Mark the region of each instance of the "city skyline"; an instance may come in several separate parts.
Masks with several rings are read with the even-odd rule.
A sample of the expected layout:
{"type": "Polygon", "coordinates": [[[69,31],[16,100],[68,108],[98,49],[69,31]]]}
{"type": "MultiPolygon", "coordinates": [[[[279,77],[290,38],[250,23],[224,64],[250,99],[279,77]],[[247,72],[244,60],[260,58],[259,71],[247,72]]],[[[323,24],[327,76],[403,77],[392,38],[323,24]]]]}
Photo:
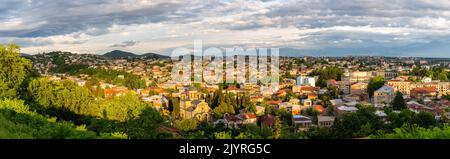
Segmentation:
{"type": "Polygon", "coordinates": [[[153,52],[168,55],[175,47],[192,47],[194,40],[203,40],[206,47],[228,47],[237,46],[245,48],[274,47],[280,48],[280,54],[286,56],[381,56],[450,57],[450,11],[450,2],[442,0],[420,0],[410,1],[404,0],[379,2],[371,0],[338,2],[326,0],[302,1],[194,1],[190,2],[170,1],[119,0],[115,1],[98,0],[90,1],[51,1],[16,0],[0,4],[0,43],[14,42],[22,46],[22,52],[32,54],[53,51],[64,51],[101,54],[114,50],[121,50],[137,53],[153,52]]]}

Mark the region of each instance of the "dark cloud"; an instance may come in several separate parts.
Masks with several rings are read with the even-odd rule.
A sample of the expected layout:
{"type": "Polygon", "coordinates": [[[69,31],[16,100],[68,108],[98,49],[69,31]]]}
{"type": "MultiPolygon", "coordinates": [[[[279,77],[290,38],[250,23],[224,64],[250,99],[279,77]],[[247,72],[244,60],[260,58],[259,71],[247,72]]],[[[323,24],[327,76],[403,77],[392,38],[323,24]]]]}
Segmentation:
{"type": "Polygon", "coordinates": [[[130,41],[125,41],[119,44],[114,44],[110,46],[112,47],[129,47],[137,45],[139,42],[140,41],[136,41],[132,40],[130,41]]]}
{"type": "MultiPolygon", "coordinates": [[[[118,25],[141,24],[154,23],[180,19],[187,19],[194,14],[178,14],[173,12],[183,9],[183,4],[167,2],[158,3],[144,7],[134,6],[127,6],[123,1],[95,0],[65,1],[53,1],[47,0],[45,1],[32,1],[27,4],[22,3],[22,8],[18,9],[23,12],[3,11],[0,12],[8,15],[9,19],[18,18],[25,23],[31,23],[44,22],[46,23],[30,29],[21,29],[11,28],[11,31],[6,30],[0,31],[0,35],[4,37],[43,37],[55,35],[63,35],[78,32],[82,32],[88,35],[101,35],[109,32],[107,28],[115,24],[118,25]]],[[[134,3],[129,4],[133,5],[134,3]]]]}
{"type": "MultiPolygon", "coordinates": [[[[185,38],[193,38],[217,39],[215,33],[230,33],[225,39],[232,37],[242,37],[242,41],[254,43],[260,43],[260,41],[245,37],[246,33],[257,32],[266,29],[293,29],[293,36],[286,39],[286,35],[272,35],[273,39],[260,39],[266,42],[271,40],[283,47],[280,43],[285,42],[287,47],[324,52],[330,51],[358,53],[376,52],[375,48],[379,48],[380,52],[393,53],[401,51],[388,51],[402,49],[409,51],[405,47],[441,48],[443,50],[450,50],[446,47],[436,47],[448,43],[450,34],[450,2],[446,0],[347,0],[343,1],[329,0],[254,0],[206,1],[194,0],[190,1],[150,0],[145,4],[138,0],[83,0],[71,1],[49,0],[3,0],[0,6],[0,37],[13,39],[23,46],[51,46],[61,44],[84,44],[92,38],[111,33],[110,28],[115,25],[154,24],[155,30],[163,30],[155,34],[187,34],[170,40],[187,40],[185,38]],[[218,31],[214,33],[208,33],[202,29],[218,31]],[[52,38],[57,35],[66,35],[58,38],[52,38]],[[300,48],[308,45],[311,48],[300,48]]],[[[125,41],[104,47],[126,47],[138,45],[139,41],[125,41]]],[[[168,35],[159,35],[150,41],[162,41],[167,42],[168,35]]],[[[146,42],[143,37],[127,37],[127,39],[134,39],[146,42]]],[[[132,33],[137,31],[123,29],[132,33]]],[[[256,33],[250,36],[258,36],[256,33]]],[[[103,41],[100,39],[92,41],[103,41]]]]}

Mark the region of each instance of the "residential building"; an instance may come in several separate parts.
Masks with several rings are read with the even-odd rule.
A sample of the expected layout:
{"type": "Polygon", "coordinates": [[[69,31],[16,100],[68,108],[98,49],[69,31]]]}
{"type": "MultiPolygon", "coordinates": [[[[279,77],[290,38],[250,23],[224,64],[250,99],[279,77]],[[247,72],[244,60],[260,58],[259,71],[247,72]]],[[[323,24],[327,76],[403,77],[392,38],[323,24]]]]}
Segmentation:
{"type": "Polygon", "coordinates": [[[305,130],[309,129],[312,125],[312,119],[309,117],[301,115],[294,115],[293,117],[292,115],[292,120],[293,124],[297,126],[300,130],[305,130]]]}
{"type": "Polygon", "coordinates": [[[209,120],[210,118],[211,113],[211,109],[205,101],[196,100],[190,101],[192,100],[184,100],[180,101],[180,116],[184,119],[196,119],[200,121],[209,120]]]}
{"type": "Polygon", "coordinates": [[[297,86],[310,86],[315,87],[316,79],[314,77],[300,76],[298,77],[297,78],[297,86]]]}
{"type": "Polygon", "coordinates": [[[395,92],[394,88],[386,85],[382,87],[374,92],[373,99],[373,103],[375,107],[382,107],[386,106],[386,105],[391,103],[395,96],[395,92]]]}
{"type": "Polygon", "coordinates": [[[334,124],[335,118],[336,117],[330,116],[325,116],[319,115],[318,117],[317,115],[318,122],[318,126],[321,127],[330,127],[334,124]]]}
{"type": "Polygon", "coordinates": [[[433,87],[421,87],[419,88],[415,88],[411,90],[411,97],[417,99],[423,99],[428,97],[429,98],[436,98],[438,94],[438,92],[437,88],[433,87]]]}

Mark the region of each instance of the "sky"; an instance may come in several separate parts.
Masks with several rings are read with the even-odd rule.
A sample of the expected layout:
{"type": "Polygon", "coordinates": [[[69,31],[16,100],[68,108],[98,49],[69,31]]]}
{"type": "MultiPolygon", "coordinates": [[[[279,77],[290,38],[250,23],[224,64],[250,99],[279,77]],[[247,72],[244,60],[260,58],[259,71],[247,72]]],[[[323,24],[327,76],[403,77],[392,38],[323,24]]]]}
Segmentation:
{"type": "Polygon", "coordinates": [[[32,54],[53,51],[67,51],[78,53],[102,54],[114,50],[123,50],[140,54],[151,52],[169,55],[175,48],[182,47],[192,48],[195,40],[202,40],[205,47],[281,48],[280,54],[294,56],[341,56],[354,55],[391,56],[450,57],[450,1],[446,0],[320,0],[226,0],[219,1],[211,0],[196,1],[148,0],[82,0],[72,1],[50,0],[3,0],[0,4],[0,43],[14,42],[22,46],[22,52],[32,54]]]}

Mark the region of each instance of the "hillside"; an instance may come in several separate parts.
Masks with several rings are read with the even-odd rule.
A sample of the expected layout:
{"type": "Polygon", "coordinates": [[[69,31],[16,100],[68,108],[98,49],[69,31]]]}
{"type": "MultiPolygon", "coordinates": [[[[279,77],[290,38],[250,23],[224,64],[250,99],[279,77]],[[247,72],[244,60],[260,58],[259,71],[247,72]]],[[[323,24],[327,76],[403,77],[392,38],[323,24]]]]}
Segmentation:
{"type": "Polygon", "coordinates": [[[138,57],[155,58],[168,58],[170,57],[154,53],[147,53],[140,55],[139,55],[129,52],[119,50],[116,50],[109,52],[102,55],[103,57],[114,58],[121,58],[134,57],[138,57]]]}
{"type": "Polygon", "coordinates": [[[132,57],[136,57],[140,56],[133,53],[123,51],[119,50],[116,50],[106,53],[103,55],[101,56],[112,58],[119,58],[132,57]]]}

